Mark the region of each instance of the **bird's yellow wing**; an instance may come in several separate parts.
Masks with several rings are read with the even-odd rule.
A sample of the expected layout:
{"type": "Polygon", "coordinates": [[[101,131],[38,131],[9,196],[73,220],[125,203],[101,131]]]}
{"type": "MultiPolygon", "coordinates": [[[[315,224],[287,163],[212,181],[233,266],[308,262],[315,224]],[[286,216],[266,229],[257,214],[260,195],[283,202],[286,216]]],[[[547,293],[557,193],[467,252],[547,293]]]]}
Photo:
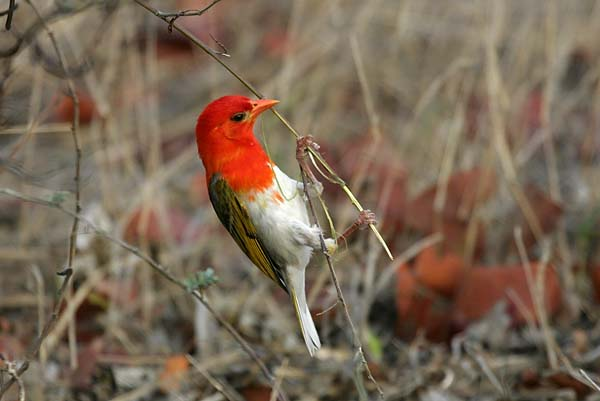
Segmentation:
{"type": "Polygon", "coordinates": [[[259,237],[255,227],[246,208],[226,181],[218,174],[214,174],[211,178],[208,186],[210,199],[214,209],[221,222],[232,236],[237,244],[249,258],[263,273],[281,286],[287,292],[288,290],[285,279],[283,266],[277,263],[267,250],[259,237]]]}

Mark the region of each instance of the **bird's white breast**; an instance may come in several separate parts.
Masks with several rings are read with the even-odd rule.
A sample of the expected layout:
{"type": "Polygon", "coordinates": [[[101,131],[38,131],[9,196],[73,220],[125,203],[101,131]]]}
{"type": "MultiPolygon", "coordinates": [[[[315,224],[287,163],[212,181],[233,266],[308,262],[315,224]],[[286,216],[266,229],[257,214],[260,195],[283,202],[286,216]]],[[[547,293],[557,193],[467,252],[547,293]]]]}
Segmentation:
{"type": "Polygon", "coordinates": [[[312,251],[310,247],[305,245],[305,238],[301,238],[304,227],[310,227],[309,219],[304,196],[300,190],[298,181],[294,180],[281,171],[277,166],[273,166],[275,175],[272,186],[264,191],[250,193],[245,196],[245,205],[261,239],[270,252],[284,261],[286,266],[292,266],[304,268],[309,262],[312,251]]]}

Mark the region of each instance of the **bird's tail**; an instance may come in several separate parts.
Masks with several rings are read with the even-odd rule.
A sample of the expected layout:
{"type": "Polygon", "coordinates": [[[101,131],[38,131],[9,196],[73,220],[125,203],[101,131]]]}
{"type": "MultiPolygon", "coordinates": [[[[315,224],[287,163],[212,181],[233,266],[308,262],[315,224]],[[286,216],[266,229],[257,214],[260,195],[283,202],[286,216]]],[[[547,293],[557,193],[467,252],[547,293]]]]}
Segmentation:
{"type": "Polygon", "coordinates": [[[321,347],[321,343],[307,304],[305,292],[305,270],[292,267],[287,269],[288,286],[290,291],[290,295],[293,301],[296,313],[302,332],[304,339],[310,355],[312,357],[317,350],[321,347]]]}

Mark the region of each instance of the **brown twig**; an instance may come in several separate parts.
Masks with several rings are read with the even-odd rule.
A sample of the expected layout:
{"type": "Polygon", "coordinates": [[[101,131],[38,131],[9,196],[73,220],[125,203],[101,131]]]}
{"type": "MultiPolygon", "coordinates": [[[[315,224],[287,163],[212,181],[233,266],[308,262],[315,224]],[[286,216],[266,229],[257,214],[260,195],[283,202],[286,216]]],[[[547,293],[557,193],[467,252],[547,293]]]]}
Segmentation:
{"type": "MultiPolygon", "coordinates": [[[[6,49],[0,49],[0,58],[6,58],[11,57],[18,53],[25,48],[25,45],[29,44],[37,34],[39,30],[43,28],[43,27],[40,21],[36,21],[22,33],[17,35],[13,33],[16,42],[6,49]]],[[[89,2],[85,2],[81,7],[72,9],[70,13],[66,13],[61,8],[56,7],[46,12],[43,16],[43,20],[46,24],[81,12],[101,2],[95,2],[91,1],[89,2]]]]}
{"type": "Polygon", "coordinates": [[[188,16],[200,16],[222,0],[213,0],[213,2],[206,7],[202,9],[194,9],[182,10],[174,12],[164,12],[157,10],[153,11],[155,15],[168,22],[169,26],[168,27],[169,32],[172,32],[173,25],[178,18],[188,16]]]}
{"type": "MultiPolygon", "coordinates": [[[[64,276],[63,282],[59,290],[56,303],[49,319],[35,342],[31,344],[26,354],[25,360],[12,376],[0,389],[0,400],[5,393],[13,384],[19,380],[22,375],[28,368],[31,360],[36,357],[45,339],[48,335],[56,322],[60,310],[67,286],[73,273],[72,269],[67,268],[67,269],[56,274],[64,276]]],[[[0,191],[2,193],[9,194],[1,190],[0,191]]]]}
{"type": "MultiPolygon", "coordinates": [[[[126,250],[148,264],[154,271],[167,280],[187,292],[188,289],[185,283],[172,275],[167,268],[155,260],[132,245],[120,239],[113,236],[96,226],[92,221],[81,215],[79,215],[64,207],[59,203],[23,194],[8,188],[0,188],[0,194],[12,197],[20,200],[37,204],[58,210],[74,218],[77,217],[89,230],[126,250]]],[[[213,317],[235,340],[257,365],[271,386],[275,386],[275,380],[273,375],[257,354],[256,352],[228,322],[212,308],[212,306],[197,289],[190,294],[196,299],[203,304],[213,317]]],[[[287,398],[284,393],[280,389],[280,398],[285,401],[287,398]]]]}
{"type": "MultiPolygon", "coordinates": [[[[365,370],[370,381],[374,384],[381,399],[384,399],[383,391],[373,376],[368,365],[363,351],[363,347],[357,331],[349,312],[348,306],[346,302],[333,265],[332,258],[327,248],[322,230],[320,230],[320,235],[321,251],[325,256],[328,266],[336,291],[339,304],[342,306],[347,323],[351,331],[352,341],[353,347],[356,351],[355,356],[356,367],[361,367],[365,370]]],[[[308,204],[311,215],[316,224],[320,229],[320,225],[317,218],[314,206],[311,199],[310,191],[308,191],[307,174],[300,164],[301,175],[308,204]]],[[[361,401],[366,399],[366,394],[363,394],[364,388],[357,382],[357,388],[361,401]]]]}
{"type": "MultiPolygon", "coordinates": [[[[26,0],[37,16],[44,29],[48,35],[56,53],[61,67],[65,74],[69,96],[72,100],[73,104],[73,113],[71,130],[73,142],[75,150],[75,174],[74,178],[75,186],[75,210],[77,215],[81,212],[80,193],[80,173],[81,151],[78,138],[79,120],[80,109],[79,105],[79,101],[73,81],[68,76],[66,63],[64,55],[56,39],[54,33],[44,20],[38,9],[31,0],[26,0]]],[[[67,267],[71,269],[76,250],[75,244],[77,235],[78,223],[78,218],[75,215],[69,240],[69,249],[67,267]]]]}
{"type": "Polygon", "coordinates": [[[11,29],[13,15],[15,10],[17,9],[18,5],[15,0],[10,0],[8,9],[1,12],[0,11],[0,16],[4,16],[5,15],[7,16],[5,24],[5,28],[7,31],[11,29]]]}
{"type": "MultiPolygon", "coordinates": [[[[37,8],[31,0],[26,0],[29,5],[33,10],[43,28],[46,32],[56,53],[61,68],[65,75],[69,96],[72,100],[73,104],[73,113],[71,130],[75,154],[75,172],[74,176],[75,190],[75,214],[73,221],[69,238],[68,251],[67,268],[71,270],[76,252],[76,244],[79,222],[78,216],[81,211],[80,190],[81,150],[78,137],[80,108],[78,98],[73,81],[69,76],[64,54],[57,41],[53,31],[46,22],[37,8]]],[[[76,341],[74,321],[69,323],[69,342],[71,362],[71,368],[77,368],[76,349],[76,341]]],[[[68,292],[70,294],[70,288],[68,292]]]]}
{"type": "Polygon", "coordinates": [[[231,57],[225,45],[218,40],[211,34],[209,32],[209,35],[214,42],[220,47],[222,51],[217,53],[220,55],[226,57],[231,57]]]}

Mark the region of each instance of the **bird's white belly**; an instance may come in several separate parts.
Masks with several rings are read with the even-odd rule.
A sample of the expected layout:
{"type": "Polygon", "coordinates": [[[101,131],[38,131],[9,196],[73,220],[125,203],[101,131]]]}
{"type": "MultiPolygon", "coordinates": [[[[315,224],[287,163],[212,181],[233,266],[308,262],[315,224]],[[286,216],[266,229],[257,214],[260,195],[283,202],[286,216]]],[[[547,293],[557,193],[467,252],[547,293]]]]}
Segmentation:
{"type": "Polygon", "coordinates": [[[245,200],[246,207],[261,239],[271,254],[276,255],[285,266],[293,266],[303,268],[308,264],[312,253],[312,248],[306,245],[306,231],[311,228],[304,198],[297,188],[297,181],[291,179],[275,166],[274,168],[277,179],[269,189],[249,194],[245,200]]]}

